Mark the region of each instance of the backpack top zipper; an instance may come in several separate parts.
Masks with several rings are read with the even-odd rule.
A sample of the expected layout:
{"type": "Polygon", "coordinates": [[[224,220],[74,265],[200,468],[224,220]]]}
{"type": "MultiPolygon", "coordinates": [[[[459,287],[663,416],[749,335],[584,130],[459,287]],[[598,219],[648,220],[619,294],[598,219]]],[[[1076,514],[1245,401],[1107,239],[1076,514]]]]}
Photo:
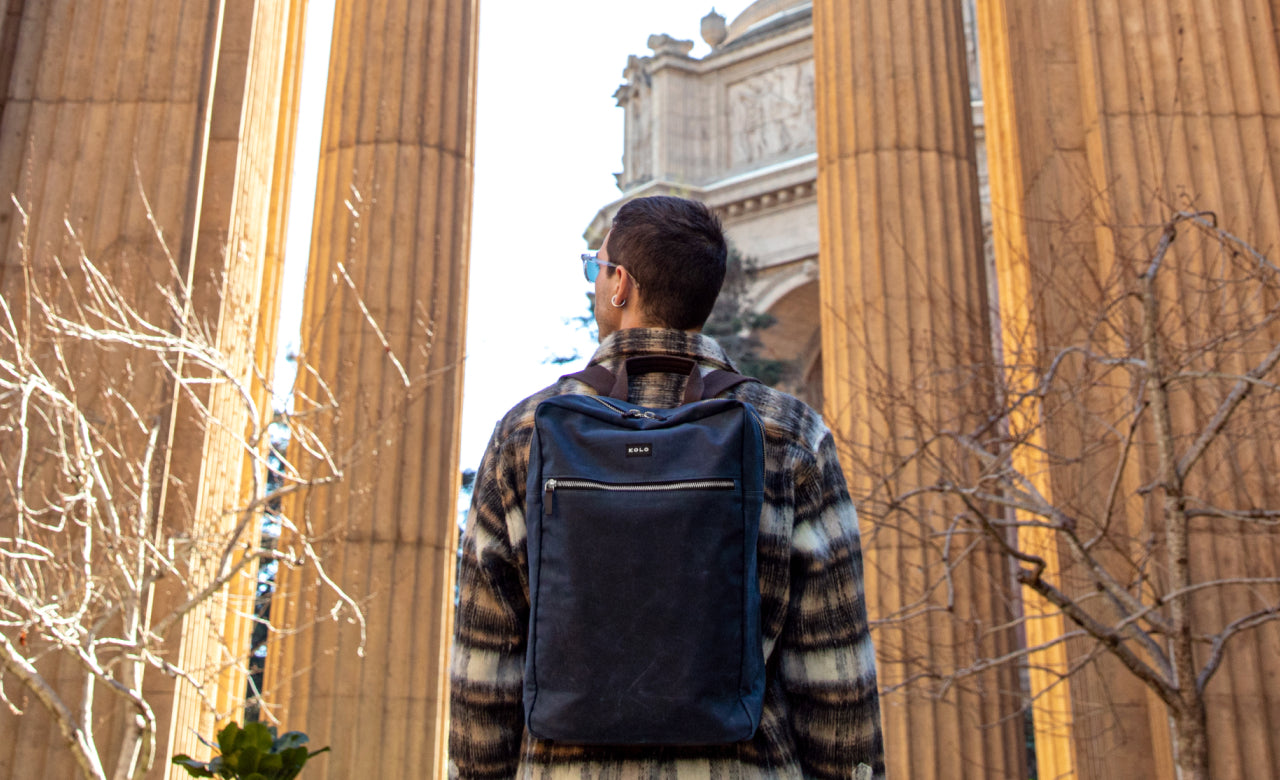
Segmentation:
{"type": "Polygon", "coordinates": [[[736,485],[736,480],[728,478],[712,478],[652,483],[610,483],[584,479],[570,478],[550,478],[544,481],[544,515],[551,515],[554,493],[558,489],[585,489],[618,492],[667,492],[681,490],[732,490],[736,485]]]}
{"type": "Polygon", "coordinates": [[[599,396],[583,396],[590,398],[612,410],[618,413],[625,418],[650,419],[658,420],[662,418],[654,412],[649,410],[635,409],[625,410],[605,400],[599,396]]]}

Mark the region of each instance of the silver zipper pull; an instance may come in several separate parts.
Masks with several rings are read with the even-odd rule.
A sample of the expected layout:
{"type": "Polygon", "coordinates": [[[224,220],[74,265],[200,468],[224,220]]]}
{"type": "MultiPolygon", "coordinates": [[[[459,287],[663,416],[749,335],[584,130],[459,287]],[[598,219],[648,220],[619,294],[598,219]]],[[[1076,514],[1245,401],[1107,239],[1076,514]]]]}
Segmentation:
{"type": "Polygon", "coordinates": [[[557,483],[555,479],[547,479],[544,484],[544,515],[548,516],[552,515],[553,496],[557,483]]]}

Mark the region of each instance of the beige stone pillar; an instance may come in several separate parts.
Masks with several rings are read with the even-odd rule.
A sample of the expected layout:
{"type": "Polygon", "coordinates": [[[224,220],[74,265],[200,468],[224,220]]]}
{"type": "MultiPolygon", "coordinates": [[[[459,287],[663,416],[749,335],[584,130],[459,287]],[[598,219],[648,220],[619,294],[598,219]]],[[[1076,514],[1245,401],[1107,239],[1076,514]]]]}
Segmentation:
{"type": "MultiPolygon", "coordinates": [[[[321,536],[329,576],[362,605],[364,626],[349,624],[349,608],[330,620],[335,598],[310,575],[286,572],[276,612],[288,623],[306,630],[275,643],[268,660],[268,696],[279,703],[277,715],[287,727],[307,730],[316,745],[332,745],[333,752],[317,762],[316,777],[431,777],[441,768],[447,682],[445,676],[456,554],[456,493],[471,200],[477,10],[476,0],[394,0],[376,5],[340,0],[337,4],[302,337],[303,380],[296,411],[309,414],[343,481],[292,505],[291,518],[321,536]]],[[[307,457],[295,441],[293,453],[310,476],[324,475],[330,465],[307,457]]]]}
{"type": "MultiPolygon", "coordinates": [[[[883,511],[886,497],[930,484],[939,476],[926,461],[913,461],[905,471],[890,467],[936,432],[973,425],[975,409],[989,408],[991,358],[974,146],[960,2],[881,2],[877,0],[820,0],[814,5],[817,99],[825,415],[839,439],[852,492],[861,505],[869,616],[884,622],[875,630],[881,687],[900,689],[882,700],[890,773],[907,778],[1016,777],[1023,774],[1021,723],[1008,717],[1019,707],[1017,675],[1010,669],[986,673],[939,692],[928,678],[967,666],[976,654],[1002,653],[1013,647],[1012,631],[990,631],[1010,619],[1007,565],[978,539],[948,535],[959,506],[925,497],[892,511],[883,511]],[[877,473],[894,473],[889,485],[873,485],[871,464],[877,473]],[[953,566],[948,577],[941,561],[950,548],[953,566]],[[973,544],[966,557],[953,553],[973,544]]],[[[963,460],[957,449],[941,455],[963,460]]]]}
{"type": "MultiPolygon", "coordinates": [[[[306,5],[305,0],[229,0],[224,16],[223,40],[238,43],[225,46],[220,65],[223,91],[215,101],[215,109],[238,117],[238,122],[227,122],[223,136],[215,134],[211,146],[208,191],[224,205],[226,215],[211,214],[211,224],[227,223],[226,238],[213,234],[214,248],[226,256],[228,290],[239,291],[222,297],[220,342],[237,356],[237,370],[260,415],[258,453],[265,458],[269,444],[264,430],[272,415],[272,390],[293,152],[295,142],[306,5]]],[[[218,675],[213,713],[219,723],[240,718],[247,691],[247,657],[253,627],[252,616],[256,595],[257,565],[250,565],[229,584],[224,602],[212,604],[209,635],[215,647],[231,648],[239,655],[232,664],[223,652],[213,656],[211,671],[218,675]]],[[[226,474],[221,506],[243,506],[253,499],[253,490],[264,491],[265,463],[249,456],[226,431],[208,433],[202,468],[217,468],[226,474]],[[233,478],[238,464],[243,476],[233,478]]],[[[225,386],[210,402],[222,420],[243,412],[243,400],[225,386]]],[[[242,541],[254,547],[259,543],[260,527],[256,520],[247,525],[242,541]]],[[[199,743],[188,734],[186,745],[176,742],[172,752],[196,755],[199,743]]]]}
{"type": "MultiPolygon", "coordinates": [[[[278,380],[272,374],[276,362],[278,325],[281,306],[285,251],[300,102],[304,41],[307,27],[306,0],[291,4],[278,39],[283,48],[280,108],[277,118],[281,129],[277,135],[270,199],[267,205],[267,228],[259,321],[255,341],[255,364],[263,369],[255,377],[251,388],[259,408],[274,412],[272,394],[278,390],[278,380]]],[[[251,647],[254,624],[243,617],[254,612],[257,595],[257,570],[248,568],[230,590],[226,629],[229,644],[236,647],[251,647]]],[[[254,696],[257,692],[248,690],[247,666],[234,671],[243,680],[227,680],[219,688],[223,694],[254,696]]],[[[242,495],[252,489],[254,479],[262,479],[262,471],[256,475],[250,472],[265,465],[262,461],[245,463],[242,495]]],[[[270,440],[261,442],[264,457],[270,445],[270,440]]],[[[306,241],[307,235],[293,237],[296,242],[306,241]]],[[[219,707],[220,712],[229,711],[229,704],[219,707]]],[[[290,295],[298,295],[300,291],[290,291],[290,295]]],[[[253,532],[260,534],[261,529],[256,527],[253,532]]]]}
{"type": "MultiPolygon", "coordinates": [[[[201,489],[194,502],[194,534],[227,533],[242,521],[240,513],[228,510],[245,504],[252,477],[244,436],[259,435],[270,418],[270,404],[259,377],[269,380],[275,357],[259,353],[274,340],[278,309],[279,239],[283,226],[279,204],[288,174],[276,164],[283,131],[291,132],[296,106],[285,103],[301,73],[285,66],[296,59],[301,38],[288,32],[303,9],[293,0],[225,0],[220,9],[218,48],[204,151],[199,228],[192,252],[199,267],[218,270],[192,274],[197,309],[216,313],[215,344],[230,357],[231,375],[255,396],[257,421],[251,419],[239,389],[226,384],[214,385],[204,402],[217,425],[185,424],[196,417],[181,398],[176,400],[172,461],[177,469],[198,473],[201,489]],[[204,441],[200,450],[182,445],[198,436],[204,441]]],[[[184,623],[180,664],[209,689],[202,694],[188,681],[178,681],[168,754],[203,755],[206,751],[198,737],[213,734],[221,721],[241,718],[246,682],[244,671],[249,642],[256,567],[248,567],[222,594],[193,610],[184,623]]],[[[258,523],[252,520],[244,530],[244,543],[257,545],[258,523]]],[[[215,558],[197,562],[208,567],[196,577],[213,577],[215,558]]],[[[186,496],[168,498],[166,512],[188,500],[186,496]]]]}
{"type": "MultiPolygon", "coordinates": [[[[1277,52],[1277,3],[1250,0],[1078,2],[1064,0],[1024,3],[990,0],[979,4],[996,244],[1008,362],[1063,344],[1079,342],[1104,293],[1088,280],[1109,280],[1132,270],[1154,251],[1160,226],[1175,209],[1212,209],[1224,227],[1268,252],[1280,244],[1280,192],[1280,56],[1277,52]]],[[[1056,776],[1073,760],[1076,776],[1092,778],[1173,777],[1174,771],[1166,707],[1117,663],[1105,658],[1072,677],[1067,718],[1059,701],[1049,730],[1068,727],[1075,753],[1041,749],[1041,776],[1056,776]]],[[[1273,625],[1240,637],[1209,688],[1211,776],[1226,778],[1264,777],[1280,773],[1280,757],[1271,746],[1277,722],[1275,687],[1257,684],[1280,673],[1279,636],[1273,625]]],[[[1191,544],[1196,578],[1276,576],[1277,542],[1274,533],[1220,523],[1197,533],[1191,544]]],[[[1236,505],[1275,505],[1275,446],[1249,441],[1218,453],[1220,483],[1193,488],[1236,505]]],[[[1203,323],[1204,281],[1217,271],[1192,232],[1184,230],[1168,263],[1182,270],[1165,275],[1167,295],[1182,302],[1188,329],[1203,323]]],[[[1045,489],[1087,513],[1101,498],[1088,480],[1116,472],[1106,453],[1037,471],[1045,489]]],[[[1228,588],[1201,591],[1192,602],[1199,631],[1209,634],[1252,610],[1248,596],[1228,588]]],[[[1051,451],[1076,451],[1092,432],[1072,424],[1049,424],[1042,443],[1051,451]]],[[[1153,458],[1138,459],[1123,477],[1124,493],[1153,481],[1153,458]]],[[[1130,501],[1122,513],[1138,540],[1150,533],[1141,501],[1130,501]]],[[[1179,425],[1192,430],[1200,400],[1183,396],[1174,403],[1179,425]]],[[[1099,387],[1082,400],[1095,409],[1107,409],[1117,398],[1099,387]]],[[[1037,710],[1037,745],[1051,740],[1037,710]]],[[[1079,658],[1089,647],[1069,642],[1067,655],[1079,658]]],[[[1226,355],[1223,371],[1238,371],[1241,363],[1226,355]]],[[[1254,595],[1275,599],[1274,589],[1254,595]]]]}
{"type": "MultiPolygon", "coordinates": [[[[979,39],[982,49],[982,71],[994,247],[1000,301],[1000,328],[1004,365],[1021,369],[1010,369],[1006,380],[1016,392],[1026,393],[1037,381],[1028,352],[1037,339],[1036,320],[1032,314],[1030,254],[1027,227],[1014,207],[1023,189],[1022,168],[1017,163],[1019,137],[1014,128],[1023,106],[1010,91],[1016,68],[1023,66],[1013,54],[1026,40],[1013,32],[1011,17],[1019,13],[1020,4],[993,0],[978,4],[979,39]]],[[[1025,624],[1026,644],[1046,648],[1030,655],[1028,673],[1031,687],[1038,777],[1076,778],[1071,691],[1076,682],[1064,678],[1070,667],[1068,646],[1054,642],[1066,633],[1066,622],[1058,611],[1027,588],[1023,594],[1024,611],[1034,618],[1025,624]]],[[[1012,414],[1011,433],[1025,442],[1014,454],[1015,467],[1023,474],[1036,475],[1038,490],[1051,501],[1054,495],[1045,460],[1039,406],[1029,397],[1012,414]]],[[[1055,582],[1062,576],[1058,551],[1052,535],[1023,528],[1018,540],[1023,549],[1044,559],[1055,582]]]]}

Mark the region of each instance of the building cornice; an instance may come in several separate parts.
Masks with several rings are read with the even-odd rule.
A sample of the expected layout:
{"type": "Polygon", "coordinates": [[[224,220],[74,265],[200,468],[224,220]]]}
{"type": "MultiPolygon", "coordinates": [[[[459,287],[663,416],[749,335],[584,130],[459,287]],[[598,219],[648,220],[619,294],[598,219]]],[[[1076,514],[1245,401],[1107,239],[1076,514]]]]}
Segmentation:
{"type": "Polygon", "coordinates": [[[626,95],[638,75],[650,76],[668,68],[699,75],[731,67],[739,62],[758,58],[771,51],[788,48],[800,44],[812,45],[813,29],[811,17],[808,22],[755,40],[744,40],[739,45],[719,50],[714,50],[701,58],[696,58],[661,47],[648,56],[632,55],[623,74],[625,81],[614,94],[615,98],[626,95]]]}
{"type": "Polygon", "coordinates": [[[817,153],[810,153],[745,173],[732,176],[701,186],[667,180],[652,180],[637,187],[599,210],[583,234],[589,246],[598,247],[619,208],[632,199],[656,195],[672,195],[700,200],[712,207],[722,219],[733,220],[755,213],[786,206],[816,196],[817,153]]]}

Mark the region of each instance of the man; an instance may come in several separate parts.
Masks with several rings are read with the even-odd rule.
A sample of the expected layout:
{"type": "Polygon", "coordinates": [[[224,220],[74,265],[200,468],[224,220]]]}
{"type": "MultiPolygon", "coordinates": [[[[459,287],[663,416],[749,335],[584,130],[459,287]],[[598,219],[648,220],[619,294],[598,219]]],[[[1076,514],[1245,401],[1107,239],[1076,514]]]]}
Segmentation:
{"type": "MultiPolygon", "coordinates": [[[[460,569],[460,597],[451,667],[450,777],[621,778],[859,778],[883,775],[883,752],[873,652],[866,621],[858,527],[830,433],[816,412],[792,397],[757,383],[740,384],[725,394],[752,404],[763,421],[766,441],[765,502],[760,522],[758,565],[767,678],[763,717],[754,738],[740,743],[691,747],[612,747],[569,745],[536,739],[524,731],[521,695],[529,611],[525,510],[525,488],[534,411],[540,401],[557,394],[596,392],[578,379],[565,378],[516,405],[496,427],[476,479],[460,569]]],[[[733,368],[721,347],[699,332],[712,309],[724,277],[727,251],[719,220],[704,204],[673,197],[635,199],[621,207],[597,257],[584,256],[584,272],[594,284],[600,346],[590,361],[616,371],[626,358],[654,353],[695,359],[703,370],[733,368]]],[[[686,376],[652,373],[629,377],[631,402],[666,409],[680,405],[686,376]]]]}

